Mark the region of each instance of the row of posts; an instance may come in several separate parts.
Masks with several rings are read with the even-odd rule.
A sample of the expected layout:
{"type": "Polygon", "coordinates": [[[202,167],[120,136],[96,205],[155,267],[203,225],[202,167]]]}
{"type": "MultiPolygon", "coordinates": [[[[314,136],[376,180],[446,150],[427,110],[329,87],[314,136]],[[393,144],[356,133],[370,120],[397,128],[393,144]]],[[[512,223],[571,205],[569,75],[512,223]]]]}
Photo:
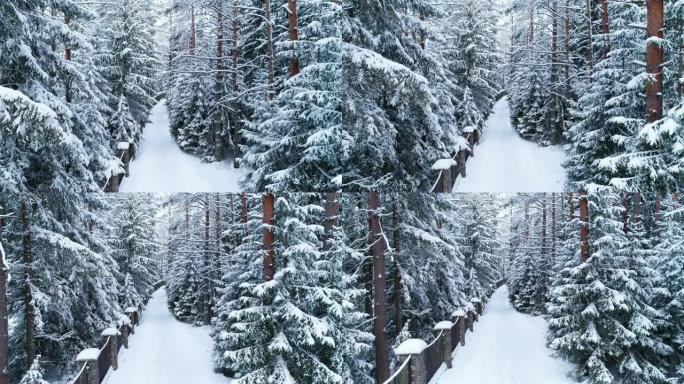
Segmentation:
{"type": "MultiPolygon", "coordinates": [[[[451,321],[443,321],[434,326],[435,342],[440,343],[443,350],[441,354],[447,369],[452,369],[452,353],[457,348],[459,343],[465,347],[465,337],[467,330],[474,331],[474,322],[477,322],[484,309],[484,305],[481,299],[473,298],[471,303],[466,310],[460,309],[453,312],[451,316],[451,321]],[[452,345],[453,341],[451,335],[455,326],[456,331],[459,336],[457,341],[452,345]]],[[[424,353],[428,346],[426,342],[420,339],[408,339],[398,346],[395,351],[402,365],[408,359],[410,359],[409,368],[410,375],[407,382],[397,382],[391,380],[385,383],[410,384],[427,384],[433,378],[428,376],[428,370],[424,353]]]]}
{"type": "Polygon", "coordinates": [[[126,142],[119,142],[117,145],[117,150],[116,152],[119,159],[121,159],[123,165],[124,173],[117,175],[111,176],[104,188],[104,192],[118,192],[121,184],[124,178],[129,176],[129,166],[132,159],[135,158],[135,148],[133,144],[126,142]]]}
{"type": "MultiPolygon", "coordinates": [[[[98,348],[89,348],[84,350],[77,356],[76,361],[85,365],[85,371],[86,379],[85,383],[90,384],[100,384],[100,372],[99,361],[100,353],[105,353],[109,354],[110,364],[113,370],[118,370],[118,357],[119,343],[122,343],[123,347],[128,348],[128,340],[130,334],[134,334],[135,328],[139,321],[139,313],[136,308],[130,307],[125,310],[126,318],[120,322],[119,328],[107,328],[102,333],[103,338],[110,341],[105,346],[108,350],[102,351],[98,348]]],[[[77,379],[74,383],[83,383],[77,379]]]]}
{"type": "Polygon", "coordinates": [[[468,134],[466,138],[468,143],[469,148],[465,149],[460,149],[454,158],[437,160],[432,167],[432,170],[438,173],[438,178],[436,183],[431,192],[444,193],[451,193],[456,179],[459,175],[464,178],[466,177],[466,162],[469,157],[474,157],[474,149],[476,144],[479,143],[479,134],[476,129],[468,134]]]}

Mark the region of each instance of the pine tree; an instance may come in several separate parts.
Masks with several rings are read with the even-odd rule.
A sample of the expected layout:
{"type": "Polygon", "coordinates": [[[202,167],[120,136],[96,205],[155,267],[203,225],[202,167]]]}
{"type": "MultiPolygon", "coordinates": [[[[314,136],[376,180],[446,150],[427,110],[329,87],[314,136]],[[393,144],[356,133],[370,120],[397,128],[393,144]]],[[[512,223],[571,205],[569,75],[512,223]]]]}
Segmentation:
{"type": "Polygon", "coordinates": [[[153,81],[158,65],[152,27],[154,18],[141,0],[125,0],[120,2],[104,4],[98,9],[105,43],[99,55],[99,64],[102,72],[110,85],[113,98],[110,102],[113,113],[108,120],[110,132],[115,139],[131,140],[136,146],[142,137],[142,128],[148,120],[149,113],[155,102],[155,89],[153,81]]]}

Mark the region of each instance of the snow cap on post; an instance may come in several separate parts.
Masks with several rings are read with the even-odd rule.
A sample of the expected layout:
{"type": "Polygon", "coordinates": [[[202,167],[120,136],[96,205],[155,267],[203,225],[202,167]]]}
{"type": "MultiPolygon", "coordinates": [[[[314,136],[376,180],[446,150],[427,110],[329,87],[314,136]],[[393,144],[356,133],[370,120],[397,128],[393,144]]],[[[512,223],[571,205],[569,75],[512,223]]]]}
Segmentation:
{"type": "Polygon", "coordinates": [[[452,313],[452,317],[456,318],[459,317],[464,317],[466,313],[463,309],[459,308],[452,313]]]}
{"type": "Polygon", "coordinates": [[[124,311],[124,313],[129,314],[137,312],[137,308],[133,307],[127,307],[124,311]]]}
{"type": "Polygon", "coordinates": [[[426,349],[428,345],[424,340],[420,339],[409,339],[401,343],[395,350],[396,355],[417,355],[422,353],[426,349]]]}
{"type": "Polygon", "coordinates": [[[451,321],[441,321],[434,326],[434,331],[451,330],[454,325],[451,321]]]}
{"type": "Polygon", "coordinates": [[[76,360],[77,362],[86,361],[90,361],[97,360],[99,356],[100,350],[97,348],[87,348],[82,351],[77,355],[76,360]]]}
{"type": "Polygon", "coordinates": [[[128,150],[130,146],[130,143],[126,142],[118,142],[117,145],[117,149],[122,150],[128,150]]]}
{"type": "Polygon", "coordinates": [[[111,328],[106,328],[106,329],[102,331],[101,335],[105,337],[117,336],[121,335],[121,334],[118,329],[109,327],[111,328]]]}
{"type": "Polygon", "coordinates": [[[480,303],[481,301],[481,299],[475,297],[471,299],[471,302],[474,303],[480,303]]]}
{"type": "Polygon", "coordinates": [[[434,170],[443,170],[452,169],[450,168],[459,164],[453,159],[449,158],[450,159],[442,159],[438,160],[432,165],[431,169],[434,170]]]}

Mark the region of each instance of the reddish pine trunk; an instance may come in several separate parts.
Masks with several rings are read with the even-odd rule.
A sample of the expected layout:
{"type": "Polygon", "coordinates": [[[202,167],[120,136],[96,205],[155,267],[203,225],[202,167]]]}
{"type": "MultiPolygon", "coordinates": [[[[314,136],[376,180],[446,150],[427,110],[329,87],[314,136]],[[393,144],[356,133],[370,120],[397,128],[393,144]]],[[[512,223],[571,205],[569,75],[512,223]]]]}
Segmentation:
{"type": "Polygon", "coordinates": [[[275,262],[273,246],[275,237],[273,227],[275,223],[274,198],[273,194],[267,193],[263,195],[263,223],[265,224],[263,242],[264,249],[263,272],[263,277],[265,281],[269,281],[273,279],[275,272],[275,262]]]}
{"type": "MultiPolygon", "coordinates": [[[[551,36],[551,62],[550,75],[552,95],[551,96],[555,101],[556,107],[560,113],[560,103],[558,99],[558,91],[559,93],[558,84],[559,79],[558,56],[558,33],[557,0],[551,0],[551,7],[552,27],[551,36]]],[[[555,143],[559,143],[562,139],[563,133],[563,129],[562,116],[558,115],[553,123],[555,126],[555,135],[554,139],[555,143]]]]}
{"type": "Polygon", "coordinates": [[[664,59],[664,53],[662,43],[664,36],[664,21],[663,0],[647,0],[647,34],[650,39],[656,39],[660,42],[649,42],[647,45],[647,71],[651,78],[646,85],[646,116],[649,123],[654,122],[662,118],[663,110],[663,105],[662,94],[663,90],[662,67],[664,59]]]}
{"type": "Polygon", "coordinates": [[[587,194],[583,192],[580,195],[580,223],[581,221],[580,234],[581,262],[586,262],[589,257],[589,214],[588,205],[587,194]]]}
{"type": "Polygon", "coordinates": [[[403,320],[401,311],[402,303],[402,287],[401,272],[399,263],[400,247],[400,227],[399,206],[396,201],[393,206],[393,239],[395,272],[394,277],[394,300],[395,322],[395,330],[397,335],[402,331],[403,325],[403,320]]]}
{"type": "Polygon", "coordinates": [[[8,365],[9,361],[8,354],[8,318],[7,295],[8,266],[3,263],[6,256],[2,247],[2,235],[4,224],[4,219],[0,216],[0,384],[9,384],[8,365]]]}
{"type": "MultiPolygon", "coordinates": [[[[297,4],[297,0],[288,0],[288,30],[289,40],[294,44],[298,41],[298,23],[297,4]]],[[[299,62],[296,51],[295,51],[294,55],[291,60],[290,69],[290,77],[297,75],[299,72],[299,62]]]]}
{"type": "Polygon", "coordinates": [[[379,212],[380,206],[380,200],[378,192],[369,192],[369,207],[371,211],[371,235],[372,243],[371,247],[373,258],[373,282],[374,290],[373,301],[374,325],[376,368],[376,378],[378,383],[383,383],[389,378],[389,365],[387,343],[385,331],[386,320],[385,273],[385,268],[384,241],[382,236],[379,212]]]}

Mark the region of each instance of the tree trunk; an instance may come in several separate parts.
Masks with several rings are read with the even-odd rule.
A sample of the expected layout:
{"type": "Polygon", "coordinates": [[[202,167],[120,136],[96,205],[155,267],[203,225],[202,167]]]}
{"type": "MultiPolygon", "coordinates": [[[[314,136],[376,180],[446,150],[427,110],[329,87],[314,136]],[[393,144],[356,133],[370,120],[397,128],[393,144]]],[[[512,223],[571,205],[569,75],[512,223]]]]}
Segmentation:
{"type": "Polygon", "coordinates": [[[593,17],[592,4],[592,0],[586,0],[587,6],[587,17],[588,41],[589,61],[588,59],[589,65],[589,69],[590,73],[593,71],[595,58],[594,59],[593,36],[593,17]]]}
{"type": "Polygon", "coordinates": [[[602,30],[603,36],[606,40],[606,45],[604,53],[604,58],[606,58],[610,49],[610,39],[609,35],[610,31],[609,17],[608,0],[601,0],[602,16],[602,30]]]}
{"type": "Polygon", "coordinates": [[[224,50],[223,46],[224,42],[224,27],[225,19],[223,5],[223,0],[218,0],[216,6],[217,28],[216,56],[215,93],[215,106],[216,110],[214,114],[214,158],[218,161],[223,160],[225,156],[223,136],[225,120],[224,119],[224,109],[223,105],[225,81],[224,80],[224,50]]]}
{"type": "MultiPolygon", "coordinates": [[[[65,101],[70,104],[72,100],[71,89],[71,80],[67,78],[65,81],[65,101]]],[[[72,52],[71,48],[67,45],[64,50],[64,57],[66,61],[72,61],[72,52]]],[[[69,28],[70,20],[70,16],[64,16],[64,23],[68,29],[69,28]]]]}
{"type": "Polygon", "coordinates": [[[529,238],[529,232],[530,228],[529,221],[529,197],[526,197],[524,204],[524,216],[525,226],[524,237],[524,241],[527,242],[529,238]]]}
{"type": "Polygon", "coordinates": [[[326,201],[325,208],[326,220],[324,224],[324,249],[329,250],[331,246],[331,241],[333,237],[333,233],[334,229],[338,222],[340,210],[339,201],[339,194],[334,192],[325,194],[326,201]]]}
{"type": "Polygon", "coordinates": [[[630,203],[630,199],[629,195],[625,195],[623,198],[623,232],[628,234],[629,230],[629,217],[630,203]]]}
{"type": "Polygon", "coordinates": [[[574,199],[574,195],[571,191],[568,195],[569,215],[570,213],[569,220],[570,220],[574,219],[575,215],[575,208],[574,199]]]}
{"type": "Polygon", "coordinates": [[[288,32],[289,40],[292,42],[294,51],[295,51],[290,64],[290,76],[293,77],[299,73],[299,60],[297,56],[296,48],[296,43],[298,40],[298,23],[297,4],[297,0],[288,0],[288,32]]]}
{"type": "Polygon", "coordinates": [[[565,59],[565,63],[564,70],[565,68],[564,81],[565,97],[569,99],[571,94],[570,77],[571,63],[570,40],[570,36],[572,31],[571,16],[570,0],[566,0],[565,7],[565,28],[564,41],[565,59]]]}
{"type": "Polygon", "coordinates": [[[401,311],[402,303],[402,286],[401,271],[399,262],[400,250],[400,221],[399,206],[396,201],[393,205],[393,236],[394,258],[394,293],[395,331],[398,336],[403,327],[403,320],[401,311]]]}
{"type": "Polygon", "coordinates": [[[267,99],[271,99],[275,96],[274,83],[274,63],[273,40],[273,25],[271,15],[271,5],[270,0],[264,0],[264,14],[266,21],[266,40],[267,50],[268,72],[267,95],[267,99]]]}
{"type": "Polygon", "coordinates": [[[580,193],[580,221],[581,225],[580,230],[580,244],[581,252],[580,256],[583,263],[587,261],[589,257],[589,215],[587,195],[585,191],[584,193],[580,193]]]}
{"type": "Polygon", "coordinates": [[[245,192],[244,191],[241,195],[241,222],[243,226],[243,237],[246,237],[248,234],[248,209],[247,196],[245,192]]]}
{"type": "Polygon", "coordinates": [[[233,0],[231,25],[232,31],[232,43],[231,80],[232,102],[232,117],[231,121],[232,129],[232,138],[235,156],[234,163],[236,167],[240,165],[241,152],[240,148],[241,142],[241,126],[240,117],[241,119],[239,96],[238,69],[239,50],[238,46],[239,32],[239,25],[238,21],[239,13],[239,7],[238,0],[233,0]]]}
{"type": "Polygon", "coordinates": [[[190,220],[189,209],[189,204],[186,200],[185,205],[185,229],[184,234],[185,240],[188,240],[189,238],[189,224],[190,220]]]}
{"type": "Polygon", "coordinates": [[[554,144],[558,144],[562,138],[561,104],[558,97],[559,68],[558,67],[558,20],[557,13],[558,9],[557,4],[557,0],[551,0],[550,8],[552,21],[551,36],[551,53],[550,58],[551,64],[550,69],[551,97],[554,102],[555,108],[554,119],[553,123],[555,128],[554,139],[554,144]]]}
{"type": "Polygon", "coordinates": [[[662,118],[663,112],[663,101],[662,96],[663,88],[662,69],[664,58],[663,44],[664,30],[664,19],[663,0],[647,0],[647,33],[648,37],[647,46],[647,71],[650,76],[650,80],[646,84],[646,116],[649,123],[655,122],[662,118]]]}
{"type": "Polygon", "coordinates": [[[371,235],[372,243],[371,247],[373,258],[373,282],[374,290],[373,299],[374,325],[376,368],[376,378],[378,383],[383,383],[389,378],[389,365],[387,345],[385,330],[386,321],[385,274],[385,257],[384,253],[385,249],[381,228],[379,212],[380,208],[380,200],[378,192],[369,192],[369,208],[371,212],[371,235]]]}
{"type": "Polygon", "coordinates": [[[535,15],[535,10],[533,5],[531,5],[530,8],[529,30],[528,37],[528,45],[532,45],[534,40],[535,26],[535,19],[534,21],[535,15]]]}
{"type": "Polygon", "coordinates": [[[2,236],[4,224],[4,219],[0,216],[0,384],[9,384],[8,365],[9,361],[8,354],[8,317],[7,294],[7,286],[9,270],[2,242],[2,236]]]}
{"type": "Polygon", "coordinates": [[[195,11],[194,5],[195,4],[191,5],[191,26],[190,49],[190,55],[194,57],[196,53],[196,32],[195,11]]]}
{"type": "Polygon", "coordinates": [[[25,352],[27,360],[26,365],[27,371],[33,364],[36,356],[35,349],[35,313],[33,293],[31,288],[33,275],[33,266],[32,241],[27,203],[24,201],[21,205],[22,244],[22,261],[24,272],[23,292],[25,324],[24,323],[25,333],[25,352]]]}
{"type": "Polygon", "coordinates": [[[275,237],[274,230],[275,221],[274,198],[273,194],[267,193],[263,195],[263,223],[265,224],[263,242],[264,249],[263,272],[263,279],[270,282],[273,278],[275,273],[275,262],[273,246],[275,237]]]}
{"type": "Polygon", "coordinates": [[[558,238],[557,229],[557,221],[556,217],[557,213],[556,200],[556,193],[552,193],[551,217],[552,226],[551,233],[552,247],[551,251],[551,255],[552,263],[555,262],[556,248],[557,236],[558,238]]]}
{"type": "Polygon", "coordinates": [[[539,303],[544,303],[546,302],[545,298],[548,285],[548,275],[550,270],[549,257],[547,247],[547,214],[546,195],[542,195],[542,202],[541,245],[542,267],[543,270],[541,271],[543,278],[542,284],[542,288],[540,292],[539,303]]]}
{"type": "Polygon", "coordinates": [[[213,285],[212,280],[213,273],[212,256],[210,240],[210,195],[206,193],[205,206],[204,229],[204,268],[205,272],[203,278],[205,282],[205,290],[204,294],[205,298],[204,303],[204,320],[205,324],[210,324],[212,316],[212,307],[213,285]]]}
{"type": "MultiPolygon", "coordinates": [[[[216,247],[216,259],[215,257],[217,263],[216,268],[219,271],[221,271],[221,265],[222,241],[221,214],[221,198],[219,193],[216,193],[215,198],[216,211],[215,212],[215,225],[216,247]]],[[[223,274],[220,272],[218,277],[223,274]]]]}

